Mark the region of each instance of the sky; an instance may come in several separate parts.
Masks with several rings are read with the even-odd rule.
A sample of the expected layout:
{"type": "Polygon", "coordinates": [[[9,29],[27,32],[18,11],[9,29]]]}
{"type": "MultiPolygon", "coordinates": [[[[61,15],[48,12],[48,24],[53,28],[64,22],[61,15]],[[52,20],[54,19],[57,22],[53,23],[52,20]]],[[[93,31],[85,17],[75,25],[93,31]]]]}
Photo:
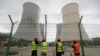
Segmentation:
{"type": "Polygon", "coordinates": [[[32,2],[36,4],[40,7],[41,11],[40,14],[40,18],[39,22],[42,23],[44,23],[44,16],[46,13],[47,17],[48,25],[47,35],[48,39],[47,41],[54,41],[56,34],[56,24],[61,23],[62,23],[62,21],[61,10],[63,6],[69,3],[77,3],[79,5],[79,9],[80,17],[82,14],[83,18],[82,22],[86,31],[89,36],[89,38],[98,37],[100,37],[100,6],[99,8],[100,3],[99,3],[100,1],[98,0],[0,0],[0,32],[5,33],[10,31],[11,23],[8,16],[10,14],[14,22],[18,21],[19,22],[15,25],[14,29],[14,33],[15,33],[20,22],[22,16],[23,10],[23,4],[26,2],[32,2]]]}

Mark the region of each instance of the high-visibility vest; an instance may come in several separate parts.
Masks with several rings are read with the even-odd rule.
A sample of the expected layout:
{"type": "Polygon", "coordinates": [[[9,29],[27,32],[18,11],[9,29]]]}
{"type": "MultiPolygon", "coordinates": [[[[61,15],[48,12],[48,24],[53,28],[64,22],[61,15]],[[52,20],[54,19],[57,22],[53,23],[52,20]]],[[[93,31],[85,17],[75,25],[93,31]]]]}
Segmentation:
{"type": "Polygon", "coordinates": [[[37,46],[35,42],[33,41],[32,40],[31,49],[32,50],[37,50],[37,46]]]}
{"type": "Polygon", "coordinates": [[[42,42],[41,47],[41,51],[43,52],[47,52],[47,48],[48,46],[47,42],[42,42]]]}
{"type": "Polygon", "coordinates": [[[63,51],[62,48],[62,44],[63,43],[59,42],[57,44],[57,52],[62,52],[63,51]]]}
{"type": "Polygon", "coordinates": [[[77,44],[74,44],[74,50],[73,48],[74,52],[75,53],[80,53],[80,47],[79,43],[75,43],[77,44]]]}

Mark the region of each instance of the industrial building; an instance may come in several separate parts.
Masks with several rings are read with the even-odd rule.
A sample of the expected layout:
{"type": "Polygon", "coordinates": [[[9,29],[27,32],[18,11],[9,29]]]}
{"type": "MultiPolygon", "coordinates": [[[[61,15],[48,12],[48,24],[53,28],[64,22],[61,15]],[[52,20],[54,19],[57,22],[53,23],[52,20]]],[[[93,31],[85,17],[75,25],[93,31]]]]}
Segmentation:
{"type": "Polygon", "coordinates": [[[41,37],[43,37],[39,39],[42,39],[44,36],[45,38],[44,29],[44,24],[42,23],[40,23],[40,27],[41,37]]]}
{"type": "MultiPolygon", "coordinates": [[[[63,21],[61,35],[62,41],[72,41],[74,39],[80,40],[79,30],[78,25],[78,24],[80,20],[79,7],[80,6],[76,3],[70,3],[68,4],[63,7],[61,13],[62,11],[62,21],[63,21]]],[[[89,38],[82,24],[81,23],[81,28],[83,40],[89,40],[89,38]]]]}
{"type": "Polygon", "coordinates": [[[62,37],[61,36],[61,32],[62,28],[62,23],[60,23],[56,25],[57,31],[56,38],[62,37]]]}
{"type": "Polygon", "coordinates": [[[23,12],[21,21],[17,30],[14,36],[16,38],[18,38],[28,40],[33,40],[33,37],[36,36],[41,38],[40,24],[39,23],[40,10],[39,6],[35,4],[30,2],[26,2],[25,4],[24,2],[23,8],[23,12]]]}

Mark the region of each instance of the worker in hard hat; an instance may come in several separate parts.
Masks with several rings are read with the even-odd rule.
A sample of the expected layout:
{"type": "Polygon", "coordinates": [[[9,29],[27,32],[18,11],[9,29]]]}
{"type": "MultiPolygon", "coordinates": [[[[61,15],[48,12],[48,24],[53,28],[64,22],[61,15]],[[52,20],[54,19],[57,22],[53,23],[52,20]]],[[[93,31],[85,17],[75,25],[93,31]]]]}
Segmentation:
{"type": "Polygon", "coordinates": [[[61,56],[63,51],[63,45],[60,38],[57,38],[56,49],[56,56],[61,56]]]}
{"type": "Polygon", "coordinates": [[[72,42],[74,43],[72,45],[74,56],[80,56],[80,45],[77,40],[73,40],[72,42]]]}
{"type": "Polygon", "coordinates": [[[42,38],[41,49],[41,56],[46,56],[47,50],[48,45],[46,41],[46,38],[42,38]]]}
{"type": "Polygon", "coordinates": [[[38,39],[35,35],[33,42],[32,40],[31,49],[32,51],[31,56],[37,56],[37,49],[38,43],[38,39]]]}

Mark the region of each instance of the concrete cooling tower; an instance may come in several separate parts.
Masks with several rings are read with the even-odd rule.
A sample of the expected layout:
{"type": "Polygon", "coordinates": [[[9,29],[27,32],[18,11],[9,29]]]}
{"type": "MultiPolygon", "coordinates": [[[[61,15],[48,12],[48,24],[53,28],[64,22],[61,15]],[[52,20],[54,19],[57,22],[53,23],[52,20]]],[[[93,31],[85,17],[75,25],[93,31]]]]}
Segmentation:
{"type": "Polygon", "coordinates": [[[39,6],[36,5],[36,4],[29,2],[25,3],[24,2],[23,8],[23,12],[21,21],[17,30],[14,36],[16,38],[18,38],[28,40],[33,40],[33,38],[34,36],[41,37],[39,23],[40,10],[39,6]]]}
{"type": "MultiPolygon", "coordinates": [[[[62,16],[63,22],[61,36],[63,41],[72,41],[74,39],[80,40],[79,29],[78,28],[78,24],[76,23],[79,23],[80,17],[79,12],[79,8],[78,4],[74,3],[72,3],[65,5],[62,9],[62,16]]],[[[85,30],[84,29],[83,25],[81,25],[82,34],[83,40],[88,40],[89,39],[87,34],[85,30]]]]}
{"type": "Polygon", "coordinates": [[[61,37],[61,33],[62,25],[61,23],[56,25],[57,31],[56,38],[57,38],[61,37]]]}
{"type": "Polygon", "coordinates": [[[44,32],[44,24],[40,23],[40,27],[41,35],[42,38],[45,37],[44,32]]]}

